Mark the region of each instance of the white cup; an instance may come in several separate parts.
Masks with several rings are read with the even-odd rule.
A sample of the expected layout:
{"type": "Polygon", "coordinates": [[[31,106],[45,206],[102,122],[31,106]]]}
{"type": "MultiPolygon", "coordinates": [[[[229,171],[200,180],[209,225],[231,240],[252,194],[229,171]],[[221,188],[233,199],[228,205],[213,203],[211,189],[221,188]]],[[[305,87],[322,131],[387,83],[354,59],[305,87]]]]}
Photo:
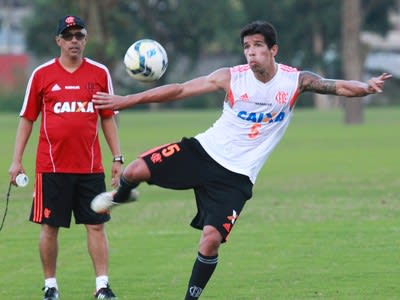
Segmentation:
{"type": "Polygon", "coordinates": [[[16,178],[16,183],[18,187],[24,187],[28,185],[29,181],[29,179],[27,175],[22,173],[20,174],[18,174],[16,178]]]}

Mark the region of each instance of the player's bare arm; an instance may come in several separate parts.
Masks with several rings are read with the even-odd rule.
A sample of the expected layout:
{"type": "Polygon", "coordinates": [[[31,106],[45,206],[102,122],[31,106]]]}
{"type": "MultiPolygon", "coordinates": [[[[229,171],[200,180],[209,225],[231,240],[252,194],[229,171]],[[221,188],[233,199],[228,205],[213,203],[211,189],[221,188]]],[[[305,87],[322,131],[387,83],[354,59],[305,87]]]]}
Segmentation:
{"type": "Polygon", "coordinates": [[[369,94],[380,93],[384,85],[384,81],[392,77],[392,75],[387,73],[383,73],[377,77],[373,77],[367,81],[367,83],[355,80],[344,80],[328,79],[324,78],[319,75],[309,71],[301,71],[299,79],[299,88],[300,92],[312,92],[322,94],[329,94],[350,97],[360,97],[365,96],[369,94]]]}
{"type": "Polygon", "coordinates": [[[93,95],[93,101],[97,109],[108,109],[119,110],[139,104],[152,103],[163,103],[212,92],[221,89],[228,90],[230,81],[230,73],[229,68],[221,68],[208,75],[199,77],[196,78],[183,83],[179,83],[169,84],[151,89],[140,93],[125,96],[111,95],[99,92],[93,95]]]}

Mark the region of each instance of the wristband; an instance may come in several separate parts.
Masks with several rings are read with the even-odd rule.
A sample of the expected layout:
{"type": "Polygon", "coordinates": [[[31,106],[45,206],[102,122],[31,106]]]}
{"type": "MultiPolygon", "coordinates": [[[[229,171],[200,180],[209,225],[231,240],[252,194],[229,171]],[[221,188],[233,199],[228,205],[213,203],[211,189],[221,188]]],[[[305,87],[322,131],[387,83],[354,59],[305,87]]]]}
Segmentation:
{"type": "Polygon", "coordinates": [[[124,157],[121,155],[117,156],[114,156],[112,162],[120,162],[122,165],[124,162],[124,157]]]}

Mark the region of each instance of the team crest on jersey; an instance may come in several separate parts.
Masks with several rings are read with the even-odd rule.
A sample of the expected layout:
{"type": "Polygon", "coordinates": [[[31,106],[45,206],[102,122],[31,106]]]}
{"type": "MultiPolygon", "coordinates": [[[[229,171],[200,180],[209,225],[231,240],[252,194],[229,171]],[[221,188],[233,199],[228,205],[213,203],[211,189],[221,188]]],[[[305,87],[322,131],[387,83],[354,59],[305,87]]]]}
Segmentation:
{"type": "Polygon", "coordinates": [[[76,112],[89,113],[93,113],[95,112],[94,107],[92,102],[88,101],[83,102],[77,101],[74,101],[70,102],[57,102],[54,106],[54,111],[56,114],[65,113],[72,113],[76,112]]]}
{"type": "Polygon", "coordinates": [[[43,212],[44,216],[44,218],[48,219],[49,218],[50,218],[52,212],[49,208],[45,208],[43,212]]]}
{"type": "Polygon", "coordinates": [[[86,89],[87,90],[92,94],[94,94],[96,91],[96,84],[93,82],[89,82],[88,84],[87,82],[86,89]]]}
{"type": "Polygon", "coordinates": [[[287,104],[288,100],[288,92],[282,91],[278,91],[275,96],[275,100],[277,104],[283,105],[287,104]]]}
{"type": "Polygon", "coordinates": [[[151,157],[152,158],[150,158],[153,163],[154,164],[163,162],[162,161],[162,157],[160,153],[156,152],[152,154],[151,157]]]}

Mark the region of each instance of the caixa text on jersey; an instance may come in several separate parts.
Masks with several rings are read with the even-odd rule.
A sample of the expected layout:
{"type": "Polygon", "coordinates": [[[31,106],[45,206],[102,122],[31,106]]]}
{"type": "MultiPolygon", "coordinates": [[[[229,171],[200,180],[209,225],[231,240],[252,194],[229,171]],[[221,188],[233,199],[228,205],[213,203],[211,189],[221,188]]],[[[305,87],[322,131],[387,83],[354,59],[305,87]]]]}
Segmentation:
{"type": "Polygon", "coordinates": [[[72,101],[68,102],[59,102],[55,103],[54,108],[54,112],[58,114],[61,113],[81,112],[88,113],[94,113],[95,111],[93,104],[91,101],[84,101],[86,102],[78,101],[72,101]]]}
{"type": "Polygon", "coordinates": [[[285,112],[282,111],[278,113],[271,112],[267,113],[259,112],[254,112],[240,111],[236,116],[244,120],[256,123],[269,123],[278,122],[282,121],[285,117],[285,112]]]}

